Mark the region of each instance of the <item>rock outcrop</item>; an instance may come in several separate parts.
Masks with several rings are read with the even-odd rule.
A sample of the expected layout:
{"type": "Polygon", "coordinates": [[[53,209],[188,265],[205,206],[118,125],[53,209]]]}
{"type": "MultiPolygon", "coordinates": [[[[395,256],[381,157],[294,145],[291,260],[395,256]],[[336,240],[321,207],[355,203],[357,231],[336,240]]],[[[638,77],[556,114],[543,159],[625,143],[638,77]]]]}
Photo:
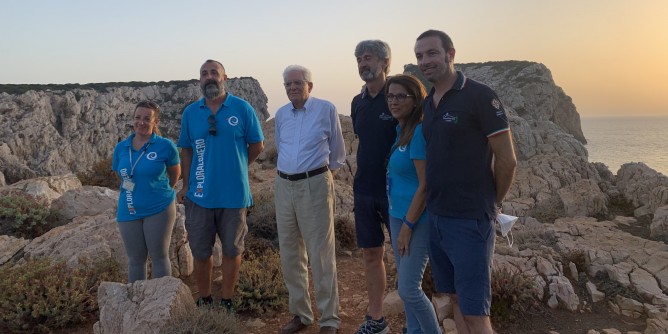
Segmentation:
{"type": "MultiPolygon", "coordinates": [[[[0,171],[8,184],[38,176],[57,175],[87,171],[94,163],[111,157],[115,144],[129,135],[131,120],[136,102],[147,99],[154,101],[161,107],[161,119],[159,127],[165,137],[176,140],[179,134],[181,114],[184,107],[201,97],[197,80],[178,84],[159,84],[136,87],[111,85],[103,88],[79,88],[72,90],[31,90],[19,95],[0,93],[0,171]]],[[[225,86],[228,91],[249,101],[256,111],[260,120],[265,121],[269,116],[267,109],[267,98],[256,79],[246,78],[230,78],[225,86]]]]}
{"type": "Polygon", "coordinates": [[[171,317],[177,314],[195,306],[189,287],[180,280],[172,277],[164,277],[159,279],[138,281],[132,284],[125,284],[110,282],[102,282],[98,289],[98,302],[100,309],[100,318],[93,328],[95,334],[129,333],[160,333],[171,317]]]}

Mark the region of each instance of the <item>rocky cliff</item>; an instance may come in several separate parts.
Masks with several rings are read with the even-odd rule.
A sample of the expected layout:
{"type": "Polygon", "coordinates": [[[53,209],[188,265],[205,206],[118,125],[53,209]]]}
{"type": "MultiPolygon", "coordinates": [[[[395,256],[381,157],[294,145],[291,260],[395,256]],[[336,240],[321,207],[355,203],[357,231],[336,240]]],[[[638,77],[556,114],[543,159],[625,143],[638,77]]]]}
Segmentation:
{"type": "MultiPolygon", "coordinates": [[[[178,135],[182,110],[188,104],[200,98],[200,90],[197,81],[150,84],[94,84],[68,90],[58,89],[70,87],[62,85],[35,86],[36,90],[30,90],[20,94],[0,93],[0,170],[8,184],[24,179],[42,176],[86,171],[96,162],[110,157],[116,143],[130,133],[130,124],[135,104],[141,100],[147,99],[155,101],[162,109],[160,128],[166,137],[176,139],[178,135]]],[[[267,109],[267,98],[258,81],[252,78],[233,78],[228,80],[226,90],[249,101],[256,111],[260,120],[265,121],[269,116],[267,109]]],[[[3,85],[1,91],[8,91],[21,86],[3,85]]]]}
{"type": "MultiPolygon", "coordinates": [[[[551,308],[562,308],[582,314],[605,307],[624,317],[647,320],[646,334],[668,332],[668,319],[668,178],[640,163],[624,164],[615,176],[602,163],[589,163],[578,113],[570,98],[553,81],[549,70],[541,64],[526,62],[493,62],[457,66],[469,77],[490,85],[498,94],[508,111],[519,161],[516,178],[502,210],[521,217],[513,228],[515,244],[508,248],[504,239],[498,238],[494,266],[529,275],[534,280],[536,298],[551,308]],[[624,286],[624,294],[609,287],[624,286]]],[[[196,83],[182,88],[168,85],[140,87],[112,87],[103,92],[93,89],[76,89],[69,91],[30,91],[16,96],[0,92],[0,163],[10,186],[0,187],[0,193],[16,190],[47,199],[51,205],[60,208],[70,222],[32,240],[0,235],[0,263],[20,263],[33,257],[48,255],[65,259],[68,263],[77,263],[80,257],[111,258],[124,266],[127,262],[115,224],[115,207],[117,192],[101,187],[85,187],[72,175],[46,177],[13,183],[21,179],[84,170],[97,160],[108,157],[118,139],[126,136],[132,108],[138,100],[146,98],[158,101],[164,110],[162,129],[170,139],[177,137],[181,108],[200,96],[196,83]]],[[[262,123],[266,150],[249,169],[255,205],[248,219],[249,230],[256,237],[276,241],[273,189],[276,158],[273,120],[262,123]]],[[[352,176],[356,170],[355,156],[357,143],[349,116],[340,116],[347,149],[347,165],[336,173],[336,211],[337,249],[354,248],[353,242],[347,247],[341,244],[347,236],[340,231],[352,231],[352,176]]],[[[190,249],[185,235],[183,208],[180,204],[170,248],[174,277],[188,276],[193,270],[190,249]]],[[[266,99],[256,80],[243,78],[230,82],[230,91],[249,100],[259,112],[266,111],[266,99]]],[[[215,263],[220,264],[219,249],[215,263]]],[[[416,68],[407,66],[409,72],[416,68]]]]}

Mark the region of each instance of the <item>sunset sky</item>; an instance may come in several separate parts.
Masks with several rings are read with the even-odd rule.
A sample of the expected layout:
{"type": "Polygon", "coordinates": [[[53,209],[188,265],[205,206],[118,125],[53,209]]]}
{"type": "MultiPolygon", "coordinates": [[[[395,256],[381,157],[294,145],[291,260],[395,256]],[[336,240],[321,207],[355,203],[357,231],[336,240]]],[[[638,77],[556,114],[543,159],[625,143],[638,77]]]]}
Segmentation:
{"type": "Polygon", "coordinates": [[[313,95],[334,102],[341,114],[350,114],[350,102],[361,86],[353,53],[355,45],[362,39],[382,39],[389,43],[393,52],[391,74],[401,73],[404,64],[415,63],[413,48],[416,37],[426,29],[444,30],[452,37],[456,50],[456,63],[508,60],[524,60],[544,63],[551,71],[555,82],[571,97],[582,117],[609,116],[668,115],[668,0],[625,1],[621,0],[553,1],[516,0],[496,1],[348,1],[173,1],[169,0],[131,1],[32,1],[0,0],[0,83],[74,83],[187,80],[197,78],[199,66],[208,58],[219,60],[225,65],[229,77],[251,76],[257,79],[268,96],[270,114],[287,102],[280,75],[287,64],[301,64],[312,70],[315,81],[313,95]]]}

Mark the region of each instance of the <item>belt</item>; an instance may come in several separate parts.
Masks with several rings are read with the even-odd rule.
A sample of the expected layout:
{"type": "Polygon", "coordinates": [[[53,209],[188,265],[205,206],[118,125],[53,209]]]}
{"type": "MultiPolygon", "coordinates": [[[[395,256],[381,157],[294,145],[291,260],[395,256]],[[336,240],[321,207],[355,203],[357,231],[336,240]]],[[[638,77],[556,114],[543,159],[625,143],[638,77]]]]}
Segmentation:
{"type": "Polygon", "coordinates": [[[300,180],[318,175],[328,171],[328,166],[324,166],[307,172],[294,174],[287,174],[280,171],[278,171],[278,174],[281,178],[286,179],[290,181],[295,181],[300,180]]]}

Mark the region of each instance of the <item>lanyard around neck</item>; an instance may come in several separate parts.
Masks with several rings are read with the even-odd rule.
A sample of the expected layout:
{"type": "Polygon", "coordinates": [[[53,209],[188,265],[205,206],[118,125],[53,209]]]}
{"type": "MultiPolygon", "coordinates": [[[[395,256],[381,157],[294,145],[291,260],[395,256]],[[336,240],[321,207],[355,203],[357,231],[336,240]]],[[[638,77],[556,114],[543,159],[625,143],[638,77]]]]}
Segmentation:
{"type": "Polygon", "coordinates": [[[136,162],[133,165],[132,158],[132,147],[130,146],[128,147],[130,163],[131,166],[130,177],[132,179],[135,167],[139,162],[147,150],[151,143],[147,142],[144,146],[143,149],[136,162]]]}

